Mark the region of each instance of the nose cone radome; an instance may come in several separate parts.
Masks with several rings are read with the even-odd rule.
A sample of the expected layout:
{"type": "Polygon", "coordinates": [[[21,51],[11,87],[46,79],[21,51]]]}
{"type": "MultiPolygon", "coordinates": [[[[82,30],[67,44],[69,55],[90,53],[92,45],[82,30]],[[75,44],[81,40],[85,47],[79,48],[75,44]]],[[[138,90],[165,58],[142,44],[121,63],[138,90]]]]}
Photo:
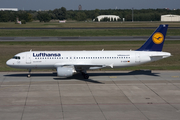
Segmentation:
{"type": "Polygon", "coordinates": [[[11,59],[7,61],[6,64],[8,66],[12,66],[13,64],[11,59]]]}

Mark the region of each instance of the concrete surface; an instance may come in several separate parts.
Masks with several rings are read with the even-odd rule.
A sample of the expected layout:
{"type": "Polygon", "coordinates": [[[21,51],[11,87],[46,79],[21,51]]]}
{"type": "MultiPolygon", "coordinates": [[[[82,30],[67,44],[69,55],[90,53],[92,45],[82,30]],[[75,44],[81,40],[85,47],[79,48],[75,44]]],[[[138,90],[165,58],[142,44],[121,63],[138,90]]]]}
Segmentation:
{"type": "Polygon", "coordinates": [[[78,74],[70,78],[58,78],[55,73],[33,73],[31,78],[26,77],[27,73],[11,72],[0,72],[0,120],[71,120],[180,120],[180,71],[154,71],[150,72],[146,71],[145,72],[141,71],[140,72],[134,71],[89,71],[90,78],[88,80],[84,80],[80,74],[78,74]]]}

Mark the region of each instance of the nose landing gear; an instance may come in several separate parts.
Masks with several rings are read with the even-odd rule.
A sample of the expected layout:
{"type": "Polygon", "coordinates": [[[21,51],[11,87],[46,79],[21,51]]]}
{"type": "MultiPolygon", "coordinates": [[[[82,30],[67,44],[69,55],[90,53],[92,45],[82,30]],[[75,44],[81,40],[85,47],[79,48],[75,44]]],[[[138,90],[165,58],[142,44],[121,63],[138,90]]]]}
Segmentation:
{"type": "Polygon", "coordinates": [[[31,69],[29,69],[29,74],[27,76],[29,79],[31,76],[31,69]]]}

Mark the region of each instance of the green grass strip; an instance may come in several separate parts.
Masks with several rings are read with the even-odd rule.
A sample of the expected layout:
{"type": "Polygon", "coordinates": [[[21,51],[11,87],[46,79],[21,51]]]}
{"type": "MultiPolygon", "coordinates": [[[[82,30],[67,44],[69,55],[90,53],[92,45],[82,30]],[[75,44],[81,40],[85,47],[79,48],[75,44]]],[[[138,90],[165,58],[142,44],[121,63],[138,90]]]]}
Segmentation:
{"type": "MultiPolygon", "coordinates": [[[[58,29],[38,29],[13,29],[15,30],[9,29],[0,29],[0,37],[35,37],[50,37],[67,36],[150,36],[153,32],[155,30],[151,29],[64,29],[66,30],[58,29]]],[[[167,35],[172,36],[176,36],[180,35],[180,30],[178,29],[169,29],[167,33],[167,35]]]]}

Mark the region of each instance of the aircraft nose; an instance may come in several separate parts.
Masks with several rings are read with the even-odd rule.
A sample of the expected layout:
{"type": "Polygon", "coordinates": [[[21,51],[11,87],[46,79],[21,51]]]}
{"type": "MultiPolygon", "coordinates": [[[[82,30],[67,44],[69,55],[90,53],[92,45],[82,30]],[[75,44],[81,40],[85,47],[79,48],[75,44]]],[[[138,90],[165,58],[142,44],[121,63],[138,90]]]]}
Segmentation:
{"type": "Polygon", "coordinates": [[[11,59],[7,61],[6,64],[7,66],[11,66],[12,64],[12,63],[11,59]]]}

